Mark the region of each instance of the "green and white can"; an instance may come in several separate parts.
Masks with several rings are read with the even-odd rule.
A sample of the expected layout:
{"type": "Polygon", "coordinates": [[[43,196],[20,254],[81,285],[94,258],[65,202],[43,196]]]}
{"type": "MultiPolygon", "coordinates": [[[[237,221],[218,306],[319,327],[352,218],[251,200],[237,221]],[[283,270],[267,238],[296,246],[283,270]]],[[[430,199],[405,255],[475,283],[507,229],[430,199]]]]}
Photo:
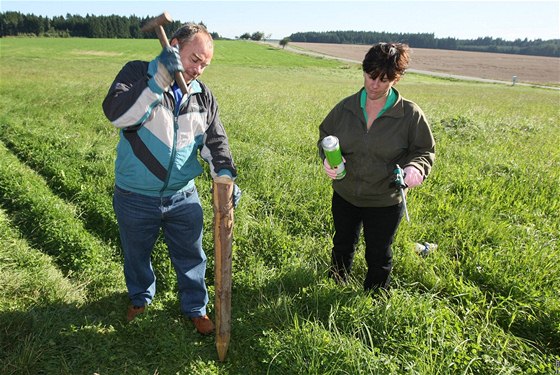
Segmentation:
{"type": "Polygon", "coordinates": [[[335,136],[331,135],[326,137],[322,141],[322,147],[329,165],[336,170],[337,174],[336,179],[341,179],[345,177],[346,173],[345,167],[342,156],[339,144],[339,139],[335,136]]]}

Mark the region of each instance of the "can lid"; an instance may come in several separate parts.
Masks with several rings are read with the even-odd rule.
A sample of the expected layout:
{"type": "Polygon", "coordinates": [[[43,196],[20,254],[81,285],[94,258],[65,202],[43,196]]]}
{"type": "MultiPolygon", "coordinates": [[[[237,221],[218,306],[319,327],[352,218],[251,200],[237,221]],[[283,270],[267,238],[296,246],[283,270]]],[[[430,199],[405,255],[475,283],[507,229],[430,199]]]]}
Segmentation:
{"type": "Polygon", "coordinates": [[[326,137],[322,140],[322,144],[323,148],[329,149],[333,149],[337,147],[338,145],[338,138],[335,136],[331,135],[326,137]]]}

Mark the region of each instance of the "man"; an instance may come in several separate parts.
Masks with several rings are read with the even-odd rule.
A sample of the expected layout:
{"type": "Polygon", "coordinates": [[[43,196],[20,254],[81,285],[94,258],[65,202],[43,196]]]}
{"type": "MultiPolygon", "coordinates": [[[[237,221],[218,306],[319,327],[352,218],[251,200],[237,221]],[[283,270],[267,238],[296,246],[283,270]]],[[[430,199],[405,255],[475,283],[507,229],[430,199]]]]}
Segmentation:
{"type": "MultiPolygon", "coordinates": [[[[203,213],[194,180],[203,170],[197,159],[197,152],[209,164],[212,177],[221,176],[236,177],[236,171],[225,131],[219,117],[216,100],[209,88],[197,79],[211,62],[213,55],[213,39],[202,24],[187,23],[178,29],[171,38],[171,47],[166,48],[151,62],[129,61],[117,75],[103,103],[104,114],[120,131],[115,168],[115,187],[113,204],[118,223],[124,256],[124,272],[130,301],[126,320],[131,321],[151,303],[155,293],[156,279],[151,262],[151,253],[161,228],[177,278],[182,313],[193,322],[198,332],[205,335],[214,332],[214,324],[207,315],[208,294],[205,282],[206,256],[202,248],[203,213]],[[175,72],[181,72],[187,84],[187,92],[182,93],[174,79],[175,72]]],[[[234,206],[240,197],[241,191],[234,185],[234,206]]]]}

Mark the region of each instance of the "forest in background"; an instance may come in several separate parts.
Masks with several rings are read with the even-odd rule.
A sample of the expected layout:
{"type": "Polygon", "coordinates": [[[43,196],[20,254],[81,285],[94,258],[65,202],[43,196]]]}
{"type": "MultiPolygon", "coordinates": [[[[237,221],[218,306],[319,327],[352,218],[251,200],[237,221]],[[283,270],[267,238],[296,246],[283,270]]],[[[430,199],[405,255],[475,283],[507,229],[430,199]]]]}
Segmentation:
{"type": "MultiPolygon", "coordinates": [[[[370,45],[382,40],[407,43],[414,48],[423,48],[502,53],[556,57],[560,57],[560,39],[542,40],[517,39],[513,41],[490,37],[480,37],[476,39],[436,38],[433,33],[393,33],[369,31],[330,31],[326,32],[302,32],[294,33],[284,39],[284,41],[322,43],[358,44],[370,45]]],[[[115,15],[107,16],[88,15],[84,16],[68,14],[64,16],[46,17],[10,11],[0,13],[0,37],[11,36],[72,37],[103,38],[155,38],[155,33],[141,33],[141,27],[152,17],[122,16],[115,15]]],[[[264,32],[260,31],[252,34],[246,33],[238,38],[259,40],[264,37],[264,32]]],[[[169,35],[181,25],[182,21],[175,21],[163,27],[169,35]]],[[[223,39],[220,35],[209,28],[214,39],[223,39]]]]}
{"type": "MultiPolygon", "coordinates": [[[[115,15],[103,16],[88,15],[84,16],[76,15],[56,16],[52,18],[10,11],[0,13],[0,37],[11,36],[63,37],[109,38],[126,39],[152,39],[156,37],[154,32],[141,32],[142,25],[154,17],[122,16],[115,15]]],[[[183,22],[176,20],[163,26],[168,35],[177,29],[183,22]]],[[[213,39],[220,39],[219,35],[212,33],[213,39]]]]}
{"type": "Polygon", "coordinates": [[[415,48],[420,48],[486,52],[556,57],[560,57],[560,39],[544,40],[538,39],[534,40],[520,39],[509,41],[500,38],[480,37],[476,39],[436,38],[433,33],[395,33],[360,31],[329,31],[327,32],[298,32],[289,36],[290,41],[297,42],[371,45],[381,41],[389,41],[406,43],[415,48]]]}

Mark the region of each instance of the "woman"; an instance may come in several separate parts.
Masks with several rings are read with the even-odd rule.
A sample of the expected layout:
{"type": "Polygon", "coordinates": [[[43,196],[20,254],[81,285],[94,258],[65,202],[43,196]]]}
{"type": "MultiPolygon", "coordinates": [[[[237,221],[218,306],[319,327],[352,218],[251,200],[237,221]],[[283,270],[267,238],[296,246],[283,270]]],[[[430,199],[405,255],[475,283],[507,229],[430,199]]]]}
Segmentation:
{"type": "Polygon", "coordinates": [[[403,167],[405,175],[404,182],[410,188],[420,185],[430,172],[435,158],[435,142],[426,118],[421,109],[414,103],[403,98],[394,87],[404,73],[409,64],[409,46],[401,43],[377,43],[367,53],[362,64],[365,85],[356,93],[344,99],[335,106],[319,126],[320,135],[318,145],[325,172],[333,181],[332,211],[335,233],[333,239],[331,277],[340,282],[346,282],[351,270],[356,247],[363,226],[366,247],[365,254],[368,269],[363,288],[369,290],[389,287],[392,264],[391,244],[403,214],[404,206],[400,195],[394,184],[395,176],[393,172],[397,164],[403,167]],[[330,167],[321,146],[322,139],[330,135],[338,137],[347,175],[341,179],[336,179],[336,170],[330,167]]]}

